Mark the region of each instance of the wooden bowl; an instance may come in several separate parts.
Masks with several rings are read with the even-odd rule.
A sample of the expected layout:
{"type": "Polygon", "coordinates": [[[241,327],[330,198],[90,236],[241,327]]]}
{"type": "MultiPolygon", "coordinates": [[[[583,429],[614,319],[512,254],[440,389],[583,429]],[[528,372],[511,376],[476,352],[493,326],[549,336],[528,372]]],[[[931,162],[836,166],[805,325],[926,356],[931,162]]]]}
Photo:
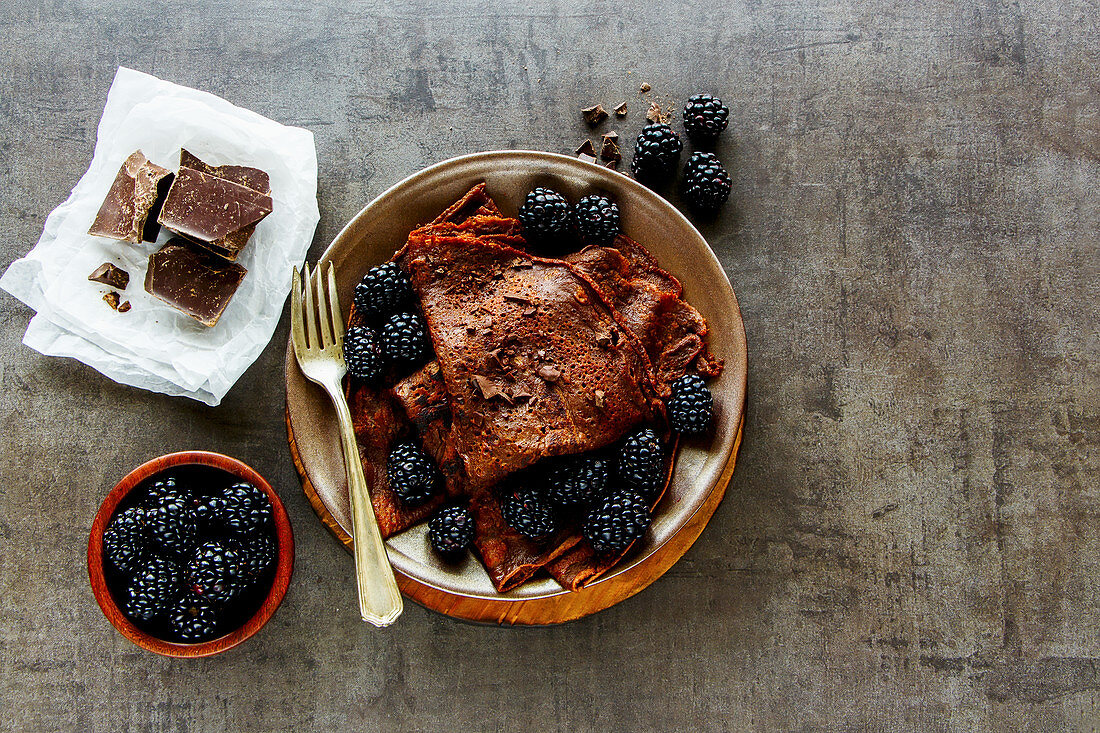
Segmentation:
{"type": "MultiPolygon", "coordinates": [[[[497,151],[464,156],[436,164],[398,183],[365,207],[336,237],[319,262],[335,264],[338,293],[345,307],[351,302],[354,286],[370,267],[389,259],[415,226],[431,219],[476,183],[486,181],[491,195],[505,214],[514,217],[527,192],[538,185],[549,185],[575,201],[587,193],[606,193],[618,202],[625,233],[648,248],[665,268],[683,282],[686,298],[708,320],[710,349],[727,364],[723,375],[709,383],[715,399],[716,426],[709,438],[682,441],[669,491],[658,507],[651,528],[617,567],[597,582],[571,593],[549,578],[534,579],[506,593],[497,593],[480,562],[471,554],[457,566],[441,562],[428,547],[423,524],[388,539],[387,548],[404,595],[441,613],[473,621],[537,625],[564,622],[607,608],[646,587],[676,562],[699,536],[721,500],[732,474],[740,438],[746,386],[747,352],[744,328],[737,301],[723,268],[699,231],[668,201],[624,175],[568,156],[532,151],[497,151]]],[[[351,540],[346,478],[335,419],[328,398],[301,374],[289,342],[286,355],[287,425],[292,454],[308,498],[326,526],[347,546],[351,540]]]]}
{"type": "Polygon", "coordinates": [[[238,460],[218,453],[203,451],[188,451],[165,455],[143,464],[126,475],[111,491],[102,504],[93,522],[88,545],[88,567],[91,586],[98,604],[110,622],[129,640],[142,648],[165,656],[186,658],[211,656],[235,647],[258,632],[272,616],[286,594],[293,568],[293,537],[288,516],[279,498],[268,482],[249,466],[238,460]],[[103,568],[103,534],[117,507],[132,490],[154,475],[175,467],[195,464],[221,469],[265,492],[271,502],[278,546],[278,555],[275,575],[270,590],[256,613],[240,627],[218,638],[195,644],[176,643],[155,637],[138,628],[122,613],[108,587],[103,568]]]}

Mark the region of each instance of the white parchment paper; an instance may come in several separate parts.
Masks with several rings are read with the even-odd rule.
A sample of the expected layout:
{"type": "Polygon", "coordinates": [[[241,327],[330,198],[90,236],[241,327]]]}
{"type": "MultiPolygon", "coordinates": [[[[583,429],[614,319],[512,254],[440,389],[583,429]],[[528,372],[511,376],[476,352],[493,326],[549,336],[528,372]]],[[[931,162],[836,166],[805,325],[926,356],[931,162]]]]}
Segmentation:
{"type": "Polygon", "coordinates": [[[119,69],[109,92],[91,165],[65,202],[48,215],[41,238],[28,255],[12,263],[0,280],[0,286],[36,311],[22,342],[43,354],[76,358],[121,383],[217,405],[272,337],[289,290],[292,268],[303,260],[318,224],[316,151],[311,131],[279,124],[208,93],[182,87],[127,68],[119,69]],[[125,157],[139,148],[154,162],[175,172],[182,147],[213,165],[230,164],[255,166],[269,173],[274,211],[260,223],[237,261],[249,271],[216,327],[208,328],[145,293],[143,286],[148,256],[171,237],[163,227],[157,243],[132,244],[86,234],[125,157]],[[110,289],[86,279],[103,262],[112,262],[128,272],[131,281],[120,297],[133,305],[128,313],[116,313],[101,298],[110,289]]]}

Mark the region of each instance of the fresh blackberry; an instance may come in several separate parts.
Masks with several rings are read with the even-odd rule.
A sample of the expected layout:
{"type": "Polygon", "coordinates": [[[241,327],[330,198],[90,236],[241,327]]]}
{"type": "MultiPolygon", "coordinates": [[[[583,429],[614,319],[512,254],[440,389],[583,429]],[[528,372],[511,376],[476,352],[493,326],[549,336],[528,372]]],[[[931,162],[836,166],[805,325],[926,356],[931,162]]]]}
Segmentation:
{"type": "Polygon", "coordinates": [[[262,490],[247,482],[239,482],[224,489],[221,494],[224,504],[219,504],[222,508],[218,523],[231,533],[241,535],[250,535],[271,522],[273,513],[270,500],[262,490]]]}
{"type": "Polygon", "coordinates": [[[387,359],[400,364],[415,365],[425,360],[427,353],[427,340],[425,326],[420,316],[414,313],[399,313],[390,317],[382,327],[382,348],[387,359]]]}
{"type": "Polygon", "coordinates": [[[713,141],[728,125],[729,109],[719,98],[708,94],[696,94],[688,99],[683,110],[683,121],[685,130],[692,139],[701,142],[713,141]]]}
{"type": "Polygon", "coordinates": [[[625,486],[634,490],[648,500],[653,499],[663,483],[664,465],[663,446],[661,441],[651,428],[644,427],[627,436],[621,447],[618,460],[618,477],[625,486]]]}
{"type": "Polygon", "coordinates": [[[545,187],[537,187],[528,194],[518,213],[518,217],[523,226],[523,232],[530,240],[548,240],[569,234],[572,226],[571,208],[569,202],[562,194],[545,187]]]}
{"type": "Polygon", "coordinates": [[[180,592],[183,578],[182,572],[177,562],[158,556],[153,556],[140,566],[127,587],[124,609],[127,616],[133,619],[148,622],[154,620],[164,614],[170,604],[180,592]]]}
{"type": "Polygon", "coordinates": [[[173,634],[181,641],[187,643],[198,643],[214,638],[218,630],[218,620],[215,605],[208,600],[195,596],[187,595],[174,604],[168,615],[169,626],[173,634]]]}
{"type": "Polygon", "coordinates": [[[354,326],[347,330],[343,339],[343,354],[348,371],[352,376],[368,382],[374,382],[381,376],[384,363],[384,357],[379,337],[373,329],[367,326],[354,326]]]}
{"type": "Polygon", "coordinates": [[[439,509],[429,520],[428,537],[431,545],[435,551],[445,556],[453,556],[467,549],[474,539],[475,520],[470,510],[462,506],[450,506],[439,509]]]}
{"type": "Polygon", "coordinates": [[[593,194],[581,198],[574,209],[574,214],[577,230],[581,237],[584,244],[604,246],[611,243],[621,230],[619,210],[617,204],[606,197],[593,194]]]}
{"type": "Polygon", "coordinates": [[[234,598],[241,589],[243,573],[245,569],[245,557],[236,542],[211,540],[203,543],[198,547],[186,567],[186,580],[189,591],[198,597],[214,603],[224,603],[234,598]]]}
{"type": "Polygon", "coordinates": [[[407,506],[416,506],[424,503],[438,492],[442,479],[440,473],[427,454],[417,444],[410,442],[401,442],[391,449],[387,462],[387,477],[391,488],[407,506]]]}
{"type": "Polygon", "coordinates": [[[637,137],[631,168],[638,180],[649,183],[658,183],[670,176],[677,166],[683,146],[681,139],[666,123],[652,123],[647,125],[637,137]]]}
{"type": "Polygon", "coordinates": [[[182,486],[158,487],[154,484],[155,493],[152,488],[145,511],[147,535],[152,542],[165,552],[179,556],[186,556],[194,547],[198,532],[198,519],[194,511],[195,501],[191,492],[182,486]]]}
{"type": "Polygon", "coordinates": [[[144,502],[145,507],[152,508],[165,503],[174,503],[180,500],[189,505],[193,505],[193,494],[189,488],[178,484],[174,477],[169,476],[157,479],[151,483],[146,491],[144,502]]]}
{"type": "Polygon", "coordinates": [[[560,507],[573,507],[587,504],[604,493],[608,484],[610,473],[610,462],[605,456],[597,454],[554,459],[547,472],[543,495],[551,503],[560,507]]]}
{"type": "Polygon", "coordinates": [[[247,582],[251,582],[258,578],[275,563],[277,552],[276,544],[272,538],[264,533],[241,542],[240,548],[243,553],[244,563],[244,570],[243,577],[247,582]]]}
{"type": "Polygon", "coordinates": [[[713,398],[702,377],[696,374],[686,374],[672,384],[671,393],[666,405],[672,429],[683,434],[698,434],[706,432],[712,422],[713,398]]]}
{"type": "Polygon", "coordinates": [[[198,521],[200,533],[216,533],[224,528],[224,521],[229,510],[229,500],[221,493],[204,497],[196,505],[194,513],[198,521]]]}
{"type": "Polygon", "coordinates": [[[582,533],[598,554],[612,554],[623,550],[643,534],[651,522],[651,517],[645,499],[629,489],[614,492],[590,512],[582,527],[582,533]]]}
{"type": "Polygon", "coordinates": [[[557,528],[557,522],[551,505],[539,497],[537,492],[529,489],[517,489],[505,495],[500,504],[501,515],[507,525],[521,534],[532,539],[543,539],[554,533],[557,528]]]}
{"type": "Polygon", "coordinates": [[[396,262],[387,262],[381,265],[371,268],[356,286],[354,293],[354,302],[357,310],[372,318],[380,320],[404,309],[413,297],[410,281],[404,272],[396,262]]]}
{"type": "Polygon", "coordinates": [[[147,553],[147,542],[145,532],[145,511],[139,506],[132,506],[117,514],[110,522],[103,535],[103,551],[110,564],[121,573],[127,575],[134,571],[145,560],[147,553]]]}
{"type": "Polygon", "coordinates": [[[711,212],[721,207],[729,197],[732,185],[730,177],[716,156],[707,152],[696,151],[691,156],[685,167],[684,190],[685,198],[691,206],[700,211],[711,212]]]}

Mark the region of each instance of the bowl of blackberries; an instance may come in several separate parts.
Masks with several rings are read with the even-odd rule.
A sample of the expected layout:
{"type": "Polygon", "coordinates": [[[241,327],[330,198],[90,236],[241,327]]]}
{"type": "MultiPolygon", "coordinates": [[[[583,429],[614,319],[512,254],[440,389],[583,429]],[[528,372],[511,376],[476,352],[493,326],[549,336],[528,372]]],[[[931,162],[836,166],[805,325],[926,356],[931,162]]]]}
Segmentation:
{"type": "Polygon", "coordinates": [[[193,451],[166,455],[141,465],[121,480],[107,496],[94,520],[88,546],[89,575],[95,597],[110,622],[129,640],[150,651],[172,657],[202,657],[220,653],[250,638],[271,618],[286,592],[293,567],[293,540],[289,520],[280,500],[268,482],[246,464],[215,452],[193,451]]]}

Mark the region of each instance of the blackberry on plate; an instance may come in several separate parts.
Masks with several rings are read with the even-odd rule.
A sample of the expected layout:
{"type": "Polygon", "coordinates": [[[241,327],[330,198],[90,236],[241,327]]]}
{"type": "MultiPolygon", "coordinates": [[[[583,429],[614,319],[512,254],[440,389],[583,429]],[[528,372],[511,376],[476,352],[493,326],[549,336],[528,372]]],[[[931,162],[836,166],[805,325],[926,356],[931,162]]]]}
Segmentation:
{"type": "Polygon", "coordinates": [[[696,374],[686,374],[672,384],[671,393],[666,405],[672,429],[683,434],[700,434],[706,432],[711,423],[713,410],[713,398],[702,377],[696,374]]]}
{"type": "Polygon", "coordinates": [[[423,504],[438,492],[441,482],[441,476],[437,468],[421,447],[411,442],[401,442],[391,449],[387,462],[387,478],[391,488],[406,505],[413,506],[423,504]]]}
{"type": "Polygon", "coordinates": [[[546,240],[568,234],[572,226],[570,204],[562,194],[545,187],[536,187],[527,196],[518,213],[518,217],[523,227],[524,234],[531,239],[546,240]]]}
{"type": "Polygon", "coordinates": [[[598,554],[611,554],[623,550],[643,534],[648,527],[652,518],[645,501],[640,495],[628,489],[615,491],[590,512],[582,527],[582,533],[598,554]]]}
{"type": "Polygon", "coordinates": [[[612,242],[621,231],[620,216],[617,204],[604,196],[594,194],[583,197],[579,200],[574,210],[574,214],[577,230],[581,237],[584,244],[604,246],[612,242]]]}
{"type": "Polygon", "coordinates": [[[246,482],[238,482],[224,489],[221,494],[224,504],[220,504],[221,512],[217,519],[220,525],[230,532],[236,534],[250,534],[263,527],[271,522],[273,513],[270,500],[262,490],[246,482]]]}
{"type": "Polygon", "coordinates": [[[560,507],[572,507],[584,505],[602,495],[606,490],[610,475],[610,462],[607,457],[599,454],[590,454],[554,459],[546,473],[544,495],[549,502],[560,507]]]}
{"type": "Polygon", "coordinates": [[[364,381],[374,382],[382,375],[384,357],[379,337],[373,329],[367,326],[354,326],[347,330],[343,339],[343,354],[348,372],[353,376],[364,381]]]}
{"type": "Polygon", "coordinates": [[[234,542],[211,540],[203,543],[198,547],[186,568],[187,587],[196,596],[214,603],[225,603],[234,598],[241,589],[241,579],[245,566],[245,556],[234,542]]]}
{"type": "Polygon", "coordinates": [[[448,506],[442,508],[433,515],[429,521],[428,530],[428,537],[431,545],[436,552],[446,556],[452,556],[467,549],[474,539],[475,521],[470,510],[462,506],[448,506]]]}
{"type": "Polygon", "coordinates": [[[145,516],[144,510],[138,506],[132,506],[117,514],[110,522],[103,535],[104,554],[112,566],[121,573],[128,574],[136,570],[146,557],[145,516]]]}
{"type": "Polygon", "coordinates": [[[390,317],[382,327],[382,347],[386,358],[394,362],[407,365],[414,365],[424,360],[427,352],[426,328],[420,316],[414,313],[399,313],[390,317]]]}
{"type": "Polygon", "coordinates": [[[382,319],[402,310],[412,299],[413,294],[408,277],[397,263],[391,261],[372,268],[367,273],[355,287],[354,302],[357,310],[372,318],[382,319]]]}
{"type": "Polygon", "coordinates": [[[148,622],[156,619],[164,614],[168,606],[180,592],[183,575],[179,565],[174,561],[158,556],[153,556],[140,566],[127,587],[124,608],[126,615],[133,619],[148,622]]]}
{"type": "Polygon", "coordinates": [[[662,442],[651,428],[643,427],[627,436],[620,449],[618,461],[618,477],[623,484],[639,493],[647,500],[653,499],[663,483],[664,475],[664,459],[662,442]]]}
{"type": "Polygon", "coordinates": [[[193,508],[195,504],[193,496],[189,490],[179,487],[159,491],[154,483],[145,512],[147,535],[152,542],[160,547],[163,551],[180,556],[187,555],[195,545],[198,531],[198,520],[193,508]]]}
{"type": "Polygon", "coordinates": [[[538,492],[528,489],[518,489],[507,494],[501,499],[500,509],[502,517],[507,525],[521,534],[532,539],[544,539],[556,531],[557,525],[552,506],[538,496],[538,492]]]}
{"type": "Polygon", "coordinates": [[[181,600],[174,604],[168,615],[169,626],[173,634],[181,641],[187,643],[199,643],[214,638],[218,630],[218,621],[216,609],[212,602],[195,596],[184,596],[181,600]]]}
{"type": "Polygon", "coordinates": [[[685,198],[691,206],[700,211],[711,212],[721,207],[728,199],[731,191],[732,183],[729,175],[717,157],[711,153],[696,151],[691,156],[685,167],[684,190],[685,198]]]}
{"type": "Polygon", "coordinates": [[[249,583],[257,579],[276,562],[277,551],[276,544],[272,538],[266,534],[262,534],[243,540],[239,546],[243,554],[244,566],[243,578],[249,583]]]}
{"type": "Polygon", "coordinates": [[[683,146],[682,141],[669,125],[662,123],[652,123],[647,125],[637,137],[631,168],[636,178],[642,182],[657,183],[671,175],[677,166],[683,146]]]}
{"type": "Polygon", "coordinates": [[[692,139],[701,142],[713,141],[728,125],[729,109],[719,98],[709,94],[696,94],[688,99],[683,110],[683,121],[685,130],[692,139]]]}

